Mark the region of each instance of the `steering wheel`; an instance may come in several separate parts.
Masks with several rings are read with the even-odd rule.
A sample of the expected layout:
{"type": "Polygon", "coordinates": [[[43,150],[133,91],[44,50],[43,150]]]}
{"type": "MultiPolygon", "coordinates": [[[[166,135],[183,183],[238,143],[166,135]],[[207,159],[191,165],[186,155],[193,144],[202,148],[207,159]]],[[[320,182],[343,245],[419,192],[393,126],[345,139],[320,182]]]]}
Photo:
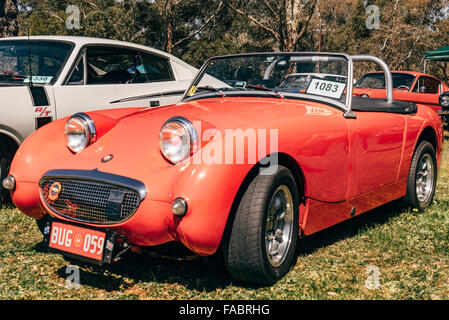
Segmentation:
{"type": "Polygon", "coordinates": [[[126,84],[134,83],[135,80],[137,76],[141,75],[141,72],[135,67],[137,66],[133,66],[129,69],[131,69],[135,72],[134,73],[130,73],[131,77],[131,79],[127,81],[126,80],[126,84]]]}
{"type": "Polygon", "coordinates": [[[407,91],[411,89],[407,86],[405,85],[401,85],[396,88],[397,89],[406,89],[407,91]]]}

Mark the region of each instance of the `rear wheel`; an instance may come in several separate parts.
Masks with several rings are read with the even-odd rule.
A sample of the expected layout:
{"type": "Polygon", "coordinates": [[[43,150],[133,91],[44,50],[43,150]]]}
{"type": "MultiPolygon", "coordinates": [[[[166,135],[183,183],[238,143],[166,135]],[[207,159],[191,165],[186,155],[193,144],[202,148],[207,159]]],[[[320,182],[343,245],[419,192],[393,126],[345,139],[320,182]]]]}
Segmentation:
{"type": "Polygon", "coordinates": [[[239,281],[261,285],[271,285],[284,276],[291,268],[294,262],[296,245],[299,234],[299,219],[298,215],[299,203],[298,190],[293,175],[287,168],[280,166],[276,174],[270,176],[258,175],[249,185],[240,202],[230,231],[225,239],[223,248],[225,259],[225,263],[231,275],[239,281]]]}
{"type": "Polygon", "coordinates": [[[436,188],[437,174],[437,167],[436,154],[433,145],[427,141],[421,141],[415,151],[412,161],[409,173],[407,185],[407,191],[405,199],[407,205],[413,208],[415,208],[421,211],[428,207],[432,203],[436,188]]]}

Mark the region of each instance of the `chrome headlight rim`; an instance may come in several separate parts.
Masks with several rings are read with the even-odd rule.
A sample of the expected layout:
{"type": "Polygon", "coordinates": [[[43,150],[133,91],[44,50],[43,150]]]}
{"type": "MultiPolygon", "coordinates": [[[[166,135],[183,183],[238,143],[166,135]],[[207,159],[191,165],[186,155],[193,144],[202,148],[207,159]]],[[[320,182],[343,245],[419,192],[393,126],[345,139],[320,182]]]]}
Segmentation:
{"type": "Polygon", "coordinates": [[[97,140],[97,133],[96,128],[94,122],[88,114],[84,113],[76,113],[70,117],[67,121],[65,125],[65,131],[67,146],[72,153],[78,153],[97,140]],[[68,124],[75,119],[79,120],[82,126],[86,133],[86,139],[85,143],[81,146],[77,148],[70,147],[68,132],[68,124]]]}
{"type": "Polygon", "coordinates": [[[449,108],[449,92],[446,92],[441,95],[440,96],[439,100],[440,104],[442,107],[449,108]]]}
{"type": "Polygon", "coordinates": [[[161,153],[166,160],[173,164],[177,164],[185,160],[195,153],[198,150],[199,144],[198,134],[192,122],[185,118],[180,116],[176,116],[169,119],[163,124],[160,131],[160,135],[159,139],[160,149],[161,153]],[[163,136],[165,129],[170,123],[175,123],[181,126],[188,135],[189,147],[189,151],[181,157],[177,159],[173,159],[165,150],[163,144],[163,136]]]}

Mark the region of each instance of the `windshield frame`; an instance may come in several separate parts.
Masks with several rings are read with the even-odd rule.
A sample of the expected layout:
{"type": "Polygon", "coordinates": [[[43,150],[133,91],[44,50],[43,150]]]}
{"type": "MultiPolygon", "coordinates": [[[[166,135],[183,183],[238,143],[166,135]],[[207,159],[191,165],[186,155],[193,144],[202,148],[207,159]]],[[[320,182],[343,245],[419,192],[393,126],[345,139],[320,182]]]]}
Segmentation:
{"type": "MultiPolygon", "coordinates": [[[[331,98],[315,95],[299,93],[293,93],[289,94],[282,92],[283,97],[300,99],[319,102],[334,106],[339,109],[343,109],[344,113],[344,117],[353,119],[357,118],[355,114],[352,110],[353,93],[354,85],[354,62],[372,62],[380,66],[385,75],[386,85],[386,104],[393,104],[393,86],[392,74],[387,64],[381,59],[377,57],[368,55],[349,55],[342,53],[314,52],[264,52],[262,53],[249,53],[217,56],[209,58],[202,66],[195,77],[185,91],[181,101],[184,102],[213,97],[217,97],[217,93],[202,93],[197,96],[189,96],[188,94],[191,90],[201,79],[210,62],[216,59],[222,59],[232,57],[274,56],[317,56],[341,58],[346,59],[348,64],[347,75],[346,97],[344,103],[338,101],[331,98]]],[[[240,92],[242,96],[248,96],[248,91],[229,91],[235,93],[240,92]]],[[[273,96],[272,92],[260,91],[259,95],[263,94],[273,96]]],[[[226,96],[230,96],[228,92],[226,96]]]]}
{"type": "MultiPolygon", "coordinates": [[[[264,52],[260,53],[250,53],[226,55],[217,56],[209,58],[202,66],[184,93],[181,101],[189,101],[211,97],[217,95],[209,92],[199,94],[196,96],[189,96],[188,94],[190,90],[195,84],[199,83],[208,66],[211,61],[236,57],[237,58],[241,58],[259,56],[275,56],[279,57],[284,56],[297,56],[308,57],[315,56],[324,58],[329,57],[346,60],[348,71],[346,91],[352,93],[353,71],[351,56],[341,53],[313,52],[264,52]]],[[[280,91],[280,93],[286,98],[310,100],[334,105],[339,109],[346,111],[350,110],[350,103],[352,100],[347,94],[344,103],[334,99],[315,95],[300,93],[289,93],[280,91]]],[[[254,92],[251,93],[247,91],[237,89],[232,91],[226,92],[226,96],[233,96],[237,95],[246,96],[254,96],[254,92]],[[231,92],[234,94],[229,94],[231,92]]],[[[274,94],[266,91],[261,91],[259,95],[271,97],[275,96],[274,94]]]]}
{"type": "MultiPolygon", "coordinates": [[[[18,42],[31,43],[29,44],[42,42],[63,43],[70,45],[70,47],[64,60],[63,60],[60,68],[53,78],[49,83],[32,83],[32,81],[26,82],[9,83],[5,82],[0,82],[0,86],[29,86],[31,85],[36,86],[53,85],[59,80],[62,73],[71,57],[76,46],[74,42],[66,40],[50,39],[43,39],[45,38],[40,39],[32,38],[28,39],[24,38],[17,39],[11,38],[4,38],[0,40],[0,46],[4,42],[18,42]]],[[[29,77],[29,72],[27,72],[27,76],[29,77]]]]}

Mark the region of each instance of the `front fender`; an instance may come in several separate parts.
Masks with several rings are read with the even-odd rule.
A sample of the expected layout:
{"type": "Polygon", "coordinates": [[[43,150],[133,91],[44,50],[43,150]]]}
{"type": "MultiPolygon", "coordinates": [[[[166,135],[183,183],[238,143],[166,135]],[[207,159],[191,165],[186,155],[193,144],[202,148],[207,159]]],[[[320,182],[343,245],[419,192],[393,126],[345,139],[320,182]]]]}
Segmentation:
{"type": "Polygon", "coordinates": [[[181,179],[174,189],[173,197],[183,197],[187,202],[188,206],[188,210],[186,214],[175,227],[181,241],[190,249],[202,255],[209,255],[214,253],[219,246],[230,214],[231,209],[240,187],[253,166],[254,165],[197,165],[187,174],[181,179]]]}

